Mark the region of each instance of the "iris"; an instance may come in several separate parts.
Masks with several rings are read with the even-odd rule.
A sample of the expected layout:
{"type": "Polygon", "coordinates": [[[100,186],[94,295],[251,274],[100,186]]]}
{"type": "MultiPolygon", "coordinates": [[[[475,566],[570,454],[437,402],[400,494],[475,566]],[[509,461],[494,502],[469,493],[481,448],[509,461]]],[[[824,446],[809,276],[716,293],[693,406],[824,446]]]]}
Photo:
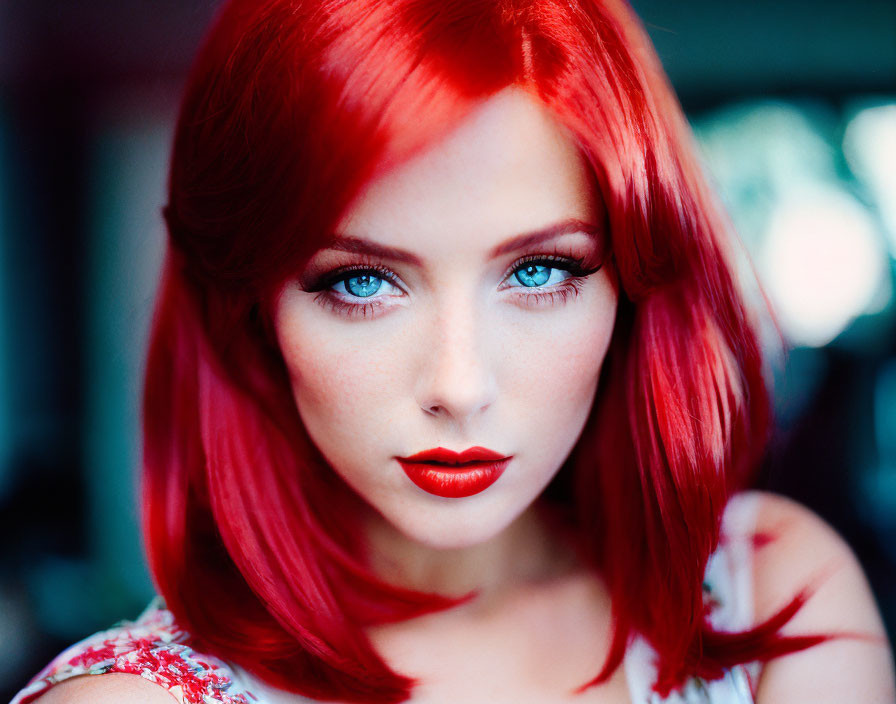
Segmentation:
{"type": "Polygon", "coordinates": [[[552,268],[542,265],[532,264],[514,273],[517,279],[523,286],[529,287],[540,286],[547,282],[551,274],[552,268]]]}
{"type": "Polygon", "coordinates": [[[368,297],[377,292],[382,284],[382,278],[368,274],[352,277],[345,280],[345,286],[350,294],[360,297],[368,297]]]}

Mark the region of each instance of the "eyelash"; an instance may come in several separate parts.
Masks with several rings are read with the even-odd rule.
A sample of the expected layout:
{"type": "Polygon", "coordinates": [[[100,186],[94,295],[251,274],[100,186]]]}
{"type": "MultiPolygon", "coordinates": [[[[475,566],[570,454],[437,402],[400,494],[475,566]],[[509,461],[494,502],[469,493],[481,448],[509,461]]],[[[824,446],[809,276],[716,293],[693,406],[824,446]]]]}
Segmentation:
{"type": "MultiPolygon", "coordinates": [[[[533,306],[562,304],[579,293],[586,277],[602,268],[598,266],[589,269],[584,266],[584,258],[550,255],[529,255],[514,262],[509,268],[502,281],[506,280],[525,265],[530,264],[542,265],[570,273],[570,277],[554,285],[556,287],[548,290],[534,290],[521,293],[525,304],[533,306]]],[[[363,303],[349,303],[330,290],[333,286],[354,276],[370,274],[382,279],[399,288],[397,278],[392,271],[376,263],[352,265],[338,268],[321,276],[315,284],[305,289],[309,292],[319,292],[315,300],[337,313],[345,316],[366,318],[384,305],[376,300],[363,303]]],[[[528,288],[522,286],[510,288],[528,288]]]]}

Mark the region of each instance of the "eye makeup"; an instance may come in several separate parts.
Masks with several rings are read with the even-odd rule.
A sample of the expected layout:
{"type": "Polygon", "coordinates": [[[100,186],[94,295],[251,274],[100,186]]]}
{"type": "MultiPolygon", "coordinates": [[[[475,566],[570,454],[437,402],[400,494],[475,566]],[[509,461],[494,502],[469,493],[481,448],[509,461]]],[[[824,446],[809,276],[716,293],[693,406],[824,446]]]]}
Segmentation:
{"type": "MultiPolygon", "coordinates": [[[[505,271],[497,290],[508,291],[506,295],[523,308],[549,307],[562,304],[578,295],[587,278],[601,269],[606,258],[600,248],[588,247],[593,251],[584,256],[577,256],[569,249],[556,246],[552,250],[520,256],[505,271]],[[517,274],[528,267],[551,271],[548,281],[554,278],[554,272],[563,272],[566,277],[549,285],[526,286],[517,274]]],[[[338,315],[348,318],[372,318],[392,307],[388,301],[408,294],[396,273],[375,259],[365,255],[353,263],[316,272],[312,270],[300,277],[299,286],[305,292],[317,294],[314,301],[338,315]],[[363,296],[351,294],[347,282],[357,277],[375,277],[399,293],[363,296]]],[[[381,285],[374,293],[382,290],[381,285]]]]}
{"type": "Polygon", "coordinates": [[[349,317],[370,317],[376,312],[386,306],[381,299],[389,296],[366,297],[356,296],[344,296],[332,288],[345,282],[354,277],[372,276],[380,279],[404,293],[396,274],[380,264],[372,263],[359,263],[335,268],[315,277],[312,283],[301,287],[308,293],[316,293],[315,301],[336,313],[349,317]],[[349,303],[346,298],[356,299],[359,303],[349,303]]]}

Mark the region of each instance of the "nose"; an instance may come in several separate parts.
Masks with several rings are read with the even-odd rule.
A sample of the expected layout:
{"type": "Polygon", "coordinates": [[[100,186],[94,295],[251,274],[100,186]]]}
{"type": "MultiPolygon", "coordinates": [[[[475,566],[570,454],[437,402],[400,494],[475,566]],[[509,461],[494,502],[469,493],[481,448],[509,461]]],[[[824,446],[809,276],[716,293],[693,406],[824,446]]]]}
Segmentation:
{"type": "Polygon", "coordinates": [[[490,345],[474,305],[447,305],[437,313],[423,332],[418,353],[423,357],[422,372],[418,380],[417,393],[419,405],[429,415],[446,417],[462,428],[493,403],[497,390],[493,357],[489,349],[490,345]]]}

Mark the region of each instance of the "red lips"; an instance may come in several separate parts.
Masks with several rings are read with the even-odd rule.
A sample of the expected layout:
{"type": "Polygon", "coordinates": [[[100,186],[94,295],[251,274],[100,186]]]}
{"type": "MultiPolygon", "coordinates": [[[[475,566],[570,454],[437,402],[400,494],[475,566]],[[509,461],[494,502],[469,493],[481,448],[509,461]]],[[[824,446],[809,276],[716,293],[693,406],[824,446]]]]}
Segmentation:
{"type": "Polygon", "coordinates": [[[492,461],[507,459],[507,457],[486,448],[476,446],[459,453],[441,447],[423,451],[409,457],[397,459],[412,462],[426,462],[455,465],[471,462],[492,461]]]}
{"type": "Polygon", "coordinates": [[[396,458],[413,483],[428,493],[447,498],[461,498],[479,493],[493,484],[502,474],[511,458],[483,447],[473,447],[459,453],[440,447],[409,456],[396,458]]]}

